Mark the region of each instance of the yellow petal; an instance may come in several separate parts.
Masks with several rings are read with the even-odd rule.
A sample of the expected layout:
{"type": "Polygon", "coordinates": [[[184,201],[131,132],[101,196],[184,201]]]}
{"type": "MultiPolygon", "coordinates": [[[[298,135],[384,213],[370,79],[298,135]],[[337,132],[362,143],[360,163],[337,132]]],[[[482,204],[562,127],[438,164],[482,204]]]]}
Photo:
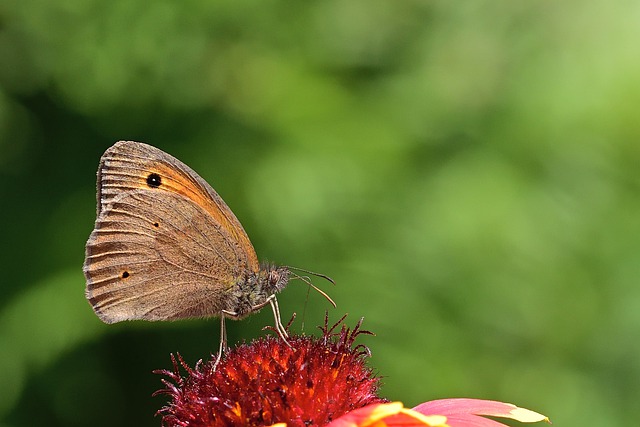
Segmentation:
{"type": "Polygon", "coordinates": [[[510,411],[511,418],[518,421],[530,423],[542,421],[550,422],[549,418],[543,415],[533,411],[524,408],[516,407],[510,411]]]}

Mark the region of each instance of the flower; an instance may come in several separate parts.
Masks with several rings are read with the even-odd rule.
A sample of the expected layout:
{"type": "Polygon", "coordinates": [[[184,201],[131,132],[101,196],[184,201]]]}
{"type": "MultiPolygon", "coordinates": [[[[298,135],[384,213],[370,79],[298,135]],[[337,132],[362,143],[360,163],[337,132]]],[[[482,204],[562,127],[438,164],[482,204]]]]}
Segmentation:
{"type": "Polygon", "coordinates": [[[424,403],[412,409],[405,408],[401,402],[390,402],[378,394],[380,380],[365,363],[371,352],[364,345],[353,345],[358,335],[371,333],[361,329],[362,318],[352,330],[343,324],[346,315],[331,327],[326,315],[321,337],[293,336],[286,342],[277,337],[265,337],[227,351],[216,367],[216,356],[204,364],[201,360],[191,369],[180,356],[172,356],[173,370],[155,371],[168,377],[162,380],[166,387],[155,393],[170,395],[170,402],[158,412],[166,427],[235,426],[268,426],[273,425],[346,427],[371,426],[492,427],[505,426],[497,421],[482,416],[504,417],[523,422],[549,421],[543,415],[502,402],[472,399],[443,399],[424,403]],[[181,376],[181,368],[187,373],[181,376]]]}
{"type": "Polygon", "coordinates": [[[321,337],[295,336],[289,338],[288,344],[278,337],[266,337],[227,351],[214,371],[215,356],[207,363],[198,362],[192,370],[180,356],[173,357],[173,371],[162,370],[157,372],[168,376],[171,381],[163,380],[166,388],[157,392],[171,396],[171,402],[159,411],[165,426],[224,426],[269,425],[285,421],[289,426],[324,425],[351,411],[375,403],[383,403],[388,401],[378,396],[379,379],[365,363],[370,351],[362,345],[353,345],[359,335],[372,333],[360,329],[362,318],[352,331],[342,323],[346,315],[330,328],[326,316],[321,337]],[[186,371],[186,377],[180,376],[180,366],[186,371]]]}

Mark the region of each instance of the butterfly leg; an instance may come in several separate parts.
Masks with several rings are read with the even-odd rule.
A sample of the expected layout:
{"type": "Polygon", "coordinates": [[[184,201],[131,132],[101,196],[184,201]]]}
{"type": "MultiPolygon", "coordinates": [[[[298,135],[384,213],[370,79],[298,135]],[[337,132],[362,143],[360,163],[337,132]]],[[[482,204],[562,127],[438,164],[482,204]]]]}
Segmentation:
{"type": "MultiPolygon", "coordinates": [[[[277,300],[275,294],[272,294],[261,304],[251,307],[251,312],[256,312],[268,304],[271,306],[274,315],[275,323],[275,329],[280,338],[290,347],[291,346],[287,339],[288,335],[286,329],[282,324],[277,300]]],[[[242,318],[237,313],[230,311],[222,310],[220,317],[222,318],[221,322],[224,323],[224,316],[233,319],[237,319],[242,318]]],[[[221,334],[225,333],[223,324],[221,334]]],[[[222,351],[220,351],[218,357],[220,358],[222,351]]],[[[223,346],[223,344],[221,340],[221,350],[223,346]]],[[[226,334],[225,336],[225,345],[226,343],[226,334]]]]}
{"type": "Polygon", "coordinates": [[[274,315],[275,323],[275,327],[276,331],[282,340],[290,347],[291,346],[287,339],[288,338],[288,334],[285,327],[282,325],[281,320],[277,299],[275,293],[265,300],[270,304],[274,315]]]}
{"type": "Polygon", "coordinates": [[[221,359],[223,352],[227,347],[227,340],[225,322],[225,311],[223,310],[220,315],[220,322],[221,326],[220,335],[220,340],[219,349],[212,371],[215,371],[221,359]]]}

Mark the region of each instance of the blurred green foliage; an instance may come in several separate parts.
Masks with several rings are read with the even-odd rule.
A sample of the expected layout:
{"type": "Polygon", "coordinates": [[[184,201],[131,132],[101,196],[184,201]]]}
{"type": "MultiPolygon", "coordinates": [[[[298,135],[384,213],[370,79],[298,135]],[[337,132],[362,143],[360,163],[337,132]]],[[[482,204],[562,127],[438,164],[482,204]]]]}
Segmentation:
{"type": "MultiPolygon", "coordinates": [[[[503,1],[487,2],[336,0],[303,2],[255,1],[4,0],[0,6],[0,168],[2,295],[0,302],[0,426],[159,425],[153,414],[165,401],[150,394],[162,386],[151,370],[170,367],[169,353],[179,351],[192,363],[218,349],[217,320],[103,325],[84,299],[83,255],[95,214],[95,172],[101,153],[117,139],[149,142],[187,162],[216,188],[242,221],[261,258],[324,272],[337,279],[335,289],[319,282],[339,304],[331,319],[349,311],[351,325],[364,315],[364,326],[378,335],[363,340],[372,350],[371,364],[384,378],[383,396],[412,405],[435,398],[463,396],[509,401],[549,415],[557,425],[636,425],[640,419],[640,201],[640,3],[625,1],[503,1]]],[[[304,311],[305,333],[313,333],[329,304],[303,286],[291,285],[281,296],[283,318],[304,311]]],[[[258,336],[273,320],[268,310],[228,326],[232,343],[258,336]]]]}

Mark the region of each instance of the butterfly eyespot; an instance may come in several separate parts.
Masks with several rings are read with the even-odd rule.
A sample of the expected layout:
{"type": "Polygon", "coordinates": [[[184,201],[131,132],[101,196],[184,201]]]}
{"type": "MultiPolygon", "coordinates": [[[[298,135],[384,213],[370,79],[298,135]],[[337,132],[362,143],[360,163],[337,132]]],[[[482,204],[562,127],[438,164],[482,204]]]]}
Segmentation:
{"type": "Polygon", "coordinates": [[[152,173],[147,176],[146,182],[149,187],[153,188],[157,188],[162,184],[162,180],[160,176],[156,173],[152,173]]]}
{"type": "Polygon", "coordinates": [[[128,271],[124,271],[123,273],[122,271],[121,277],[122,279],[126,279],[126,278],[130,277],[130,273],[128,271]]]}
{"type": "Polygon", "coordinates": [[[159,223],[158,222],[154,222],[153,225],[154,227],[158,228],[159,227],[159,223]]]}

